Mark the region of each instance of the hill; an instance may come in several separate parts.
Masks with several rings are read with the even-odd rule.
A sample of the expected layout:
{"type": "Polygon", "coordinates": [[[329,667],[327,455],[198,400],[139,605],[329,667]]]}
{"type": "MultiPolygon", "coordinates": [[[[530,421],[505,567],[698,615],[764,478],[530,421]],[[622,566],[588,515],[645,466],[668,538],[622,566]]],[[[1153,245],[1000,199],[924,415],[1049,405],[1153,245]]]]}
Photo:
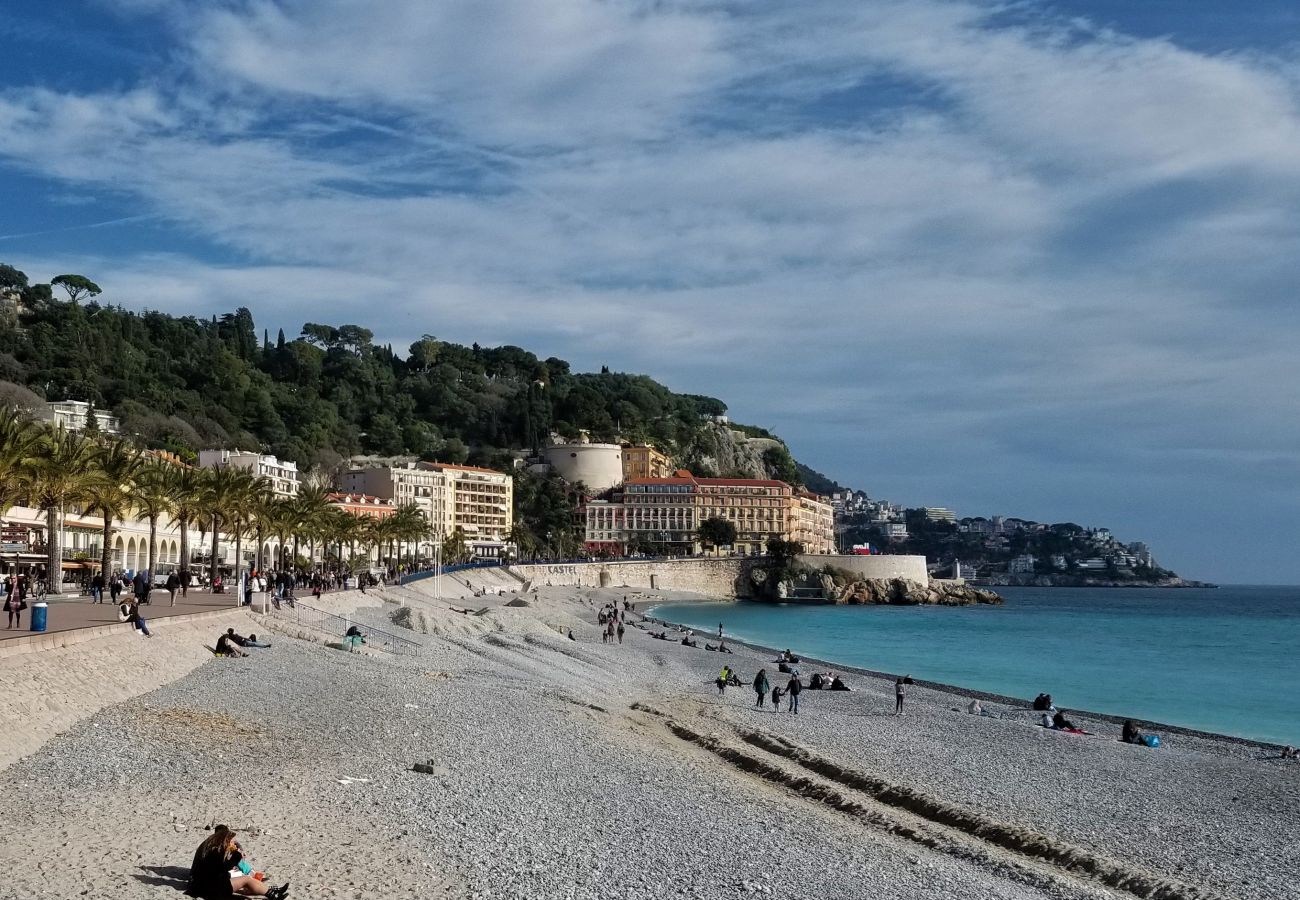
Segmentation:
{"type": "Polygon", "coordinates": [[[205,319],[98,303],[99,286],[81,276],[59,276],[52,285],[29,284],[24,273],[0,264],[0,294],[5,300],[0,330],[0,381],[8,382],[6,397],[21,401],[84,399],[121,417],[125,431],[147,445],[192,458],[199,448],[258,448],[306,468],[331,468],[352,454],[411,455],[448,462],[506,466],[509,452],[541,446],[552,432],[571,438],[586,430],[594,440],[651,442],[696,474],[799,478],[785,445],[762,428],[716,426],[728,407],[716,397],[676,393],[647,376],[615,372],[576,373],[564,359],[540,357],[518,346],[468,347],[424,334],[399,353],[390,345],[376,345],[372,332],[362,326],[306,323],[295,338],[259,332],[248,308],[205,319]],[[745,443],[750,434],[770,440],[745,443]]]}

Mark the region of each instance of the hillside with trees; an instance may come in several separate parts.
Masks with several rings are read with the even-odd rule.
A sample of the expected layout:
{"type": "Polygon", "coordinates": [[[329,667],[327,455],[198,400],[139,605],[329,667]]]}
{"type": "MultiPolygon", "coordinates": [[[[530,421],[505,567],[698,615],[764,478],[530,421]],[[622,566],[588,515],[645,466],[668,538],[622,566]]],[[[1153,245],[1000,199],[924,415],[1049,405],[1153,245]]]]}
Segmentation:
{"type": "MultiPolygon", "coordinates": [[[[247,307],[207,318],[135,310],[100,302],[101,287],[83,275],[62,275],[40,285],[12,266],[0,266],[0,402],[30,409],[43,401],[78,399],[121,417],[123,430],[136,443],[191,459],[203,448],[260,449],[310,470],[334,471],[352,454],[410,455],[429,460],[510,468],[510,453],[542,447],[552,432],[572,438],[584,431],[597,441],[651,442],[669,455],[674,464],[702,476],[745,475],[799,481],[799,469],[784,444],[761,428],[731,425],[742,436],[763,437],[765,450],[737,455],[730,431],[715,424],[728,411],[725,402],[709,396],[676,393],[647,376],[615,372],[577,373],[564,359],[539,357],[520,347],[463,346],[425,333],[404,349],[375,343],[372,331],[358,325],[305,324],[296,336],[260,331],[247,307]]],[[[578,547],[571,501],[562,482],[516,475],[517,514],[524,525],[522,544],[558,552],[578,547]]]]}

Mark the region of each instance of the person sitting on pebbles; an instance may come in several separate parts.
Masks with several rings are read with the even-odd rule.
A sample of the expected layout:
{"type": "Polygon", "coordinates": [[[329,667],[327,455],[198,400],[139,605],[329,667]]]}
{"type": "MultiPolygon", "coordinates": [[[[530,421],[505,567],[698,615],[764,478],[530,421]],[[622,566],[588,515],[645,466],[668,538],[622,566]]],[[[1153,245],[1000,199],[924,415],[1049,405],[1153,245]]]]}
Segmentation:
{"type": "Polygon", "coordinates": [[[271,888],[252,874],[246,874],[241,867],[243,856],[234,832],[224,825],[215,825],[213,833],[202,842],[196,851],[191,868],[187,894],[207,900],[226,900],[235,896],[265,896],[275,900],[285,900],[288,895],[289,883],[271,888]]]}
{"type": "Polygon", "coordinates": [[[226,633],[221,635],[218,640],[215,647],[215,651],[218,656],[246,657],[248,654],[241,650],[234,634],[233,629],[229,629],[226,633]]]}

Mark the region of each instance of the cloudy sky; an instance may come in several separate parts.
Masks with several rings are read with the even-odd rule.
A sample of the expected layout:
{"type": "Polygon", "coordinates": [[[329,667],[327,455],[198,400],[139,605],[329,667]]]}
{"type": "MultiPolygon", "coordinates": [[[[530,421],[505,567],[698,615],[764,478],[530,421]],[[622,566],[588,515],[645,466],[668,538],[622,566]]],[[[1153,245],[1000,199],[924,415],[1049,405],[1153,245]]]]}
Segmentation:
{"type": "Polygon", "coordinates": [[[125,306],[205,315],[247,304],[262,325],[296,334],[304,320],[361,323],[401,348],[424,332],[463,342],[513,343],[576,363],[648,373],[680,390],[719,395],[738,419],[775,428],[802,459],[841,481],[899,502],[1108,526],[1188,576],[1243,582],[1299,582],[1300,446],[1300,327],[1300,9],[1290,0],[1065,0],[1049,3],[966,0],[494,0],[8,0],[0,26],[0,257],[39,278],[81,270],[125,306]]]}

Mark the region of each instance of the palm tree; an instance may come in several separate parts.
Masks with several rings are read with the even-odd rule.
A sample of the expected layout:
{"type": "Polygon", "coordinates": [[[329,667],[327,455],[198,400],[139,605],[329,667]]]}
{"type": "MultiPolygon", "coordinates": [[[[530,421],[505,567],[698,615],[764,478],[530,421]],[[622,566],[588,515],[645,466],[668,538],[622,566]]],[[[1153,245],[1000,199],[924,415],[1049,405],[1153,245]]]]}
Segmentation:
{"type": "Polygon", "coordinates": [[[95,442],[61,427],[45,433],[30,449],[31,453],[22,463],[24,492],[31,503],[47,514],[47,576],[51,593],[60,590],[62,583],[62,565],[59,527],[64,506],[88,500],[88,490],[99,478],[96,464],[100,449],[95,442]]]}
{"type": "Polygon", "coordinates": [[[0,407],[0,514],[7,512],[9,508],[25,497],[24,482],[24,462],[30,455],[33,443],[40,437],[40,426],[36,426],[17,408],[10,406],[0,407]]]}
{"type": "Polygon", "coordinates": [[[190,563],[189,531],[192,524],[202,522],[205,514],[205,499],[207,482],[211,471],[187,466],[168,466],[163,479],[170,498],[170,512],[180,532],[180,563],[184,578],[188,579],[190,563]]]}
{"type": "Polygon", "coordinates": [[[294,531],[294,550],[295,562],[299,554],[299,541],[303,538],[310,540],[311,556],[314,562],[316,541],[321,534],[325,518],[333,508],[328,497],[329,491],[321,485],[311,485],[301,489],[293,501],[296,521],[294,531]]]}
{"type": "Polygon", "coordinates": [[[134,508],[133,496],[136,478],[145,465],[144,458],[133,448],[124,443],[115,441],[98,448],[94,461],[94,476],[85,487],[85,499],[89,510],[97,512],[103,517],[101,559],[101,572],[106,578],[111,570],[112,543],[115,520],[122,519],[134,508]]]}
{"type": "Polygon", "coordinates": [[[174,466],[154,460],[141,467],[135,478],[134,505],[136,510],[144,515],[149,522],[148,569],[152,576],[156,569],[157,543],[157,523],[162,516],[172,512],[175,506],[168,473],[174,466]]]}
{"type": "Polygon", "coordinates": [[[210,474],[206,478],[201,503],[206,524],[210,524],[212,532],[212,549],[209,574],[210,582],[215,583],[219,574],[219,557],[221,528],[232,518],[234,508],[239,501],[241,492],[244,488],[245,479],[251,477],[245,470],[221,464],[209,470],[210,474]]]}
{"type": "Polygon", "coordinates": [[[242,542],[254,523],[257,509],[262,494],[269,492],[271,488],[270,482],[262,476],[253,476],[251,472],[243,469],[235,469],[231,471],[235,476],[226,506],[225,525],[228,534],[235,538],[235,566],[234,577],[237,582],[243,572],[242,542]]]}

